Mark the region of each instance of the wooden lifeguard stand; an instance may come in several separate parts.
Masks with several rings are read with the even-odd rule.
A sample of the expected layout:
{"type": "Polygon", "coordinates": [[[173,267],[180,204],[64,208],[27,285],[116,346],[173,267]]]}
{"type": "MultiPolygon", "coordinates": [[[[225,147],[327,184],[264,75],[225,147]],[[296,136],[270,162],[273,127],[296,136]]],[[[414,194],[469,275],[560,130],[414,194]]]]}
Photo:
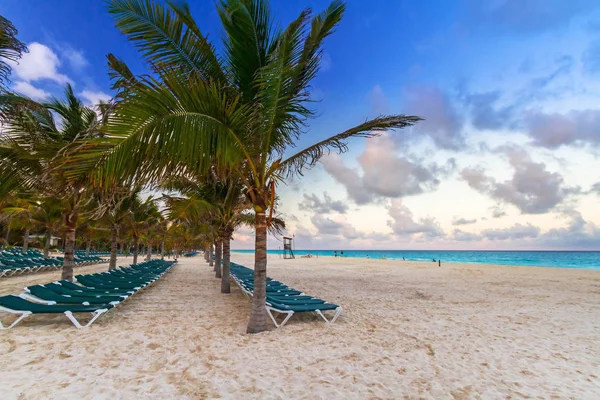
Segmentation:
{"type": "Polygon", "coordinates": [[[294,259],[295,257],[293,252],[293,248],[292,243],[293,245],[293,239],[289,237],[283,237],[283,258],[286,259],[294,259]]]}

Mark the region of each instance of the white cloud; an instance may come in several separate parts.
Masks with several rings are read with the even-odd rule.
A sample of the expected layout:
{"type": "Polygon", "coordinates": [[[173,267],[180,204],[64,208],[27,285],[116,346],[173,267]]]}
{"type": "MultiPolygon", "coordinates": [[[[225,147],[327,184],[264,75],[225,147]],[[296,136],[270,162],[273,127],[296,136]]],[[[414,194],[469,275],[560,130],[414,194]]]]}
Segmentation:
{"type": "Polygon", "coordinates": [[[73,83],[67,76],[58,72],[58,68],[60,65],[60,61],[57,55],[48,47],[36,42],[28,44],[29,52],[24,54],[18,63],[13,63],[13,73],[19,78],[28,83],[44,79],[51,80],[60,84],[73,83]]]}
{"type": "Polygon", "coordinates": [[[112,98],[110,95],[100,91],[83,90],[83,91],[79,93],[79,96],[83,97],[87,101],[88,105],[96,105],[100,103],[100,101],[107,102],[112,98]]]}
{"type": "Polygon", "coordinates": [[[38,101],[43,100],[50,97],[50,93],[43,90],[35,87],[29,83],[20,81],[14,84],[12,89],[17,93],[31,98],[38,101]]]}
{"type": "Polygon", "coordinates": [[[67,48],[62,51],[62,55],[67,58],[72,68],[78,70],[82,69],[89,65],[88,60],[84,57],[83,52],[71,48],[67,48]]]}

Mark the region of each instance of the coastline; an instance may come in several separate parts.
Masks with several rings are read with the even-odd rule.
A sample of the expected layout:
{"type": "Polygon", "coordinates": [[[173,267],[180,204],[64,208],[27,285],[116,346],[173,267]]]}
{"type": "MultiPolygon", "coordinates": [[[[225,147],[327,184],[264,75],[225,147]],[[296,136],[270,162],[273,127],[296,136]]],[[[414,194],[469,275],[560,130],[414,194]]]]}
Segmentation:
{"type": "MultiPolygon", "coordinates": [[[[596,261],[591,265],[571,265],[567,266],[543,264],[505,263],[481,262],[482,261],[462,260],[458,261],[441,259],[442,265],[471,265],[493,267],[528,268],[541,268],[577,270],[600,271],[600,252],[594,251],[581,251],[581,253],[594,255],[593,256],[596,261]]],[[[433,265],[434,261],[406,258],[404,261],[401,257],[395,258],[371,257],[351,255],[345,255],[344,257],[331,255],[332,254],[325,255],[317,253],[313,250],[295,250],[296,258],[303,258],[308,253],[312,254],[314,258],[319,259],[323,258],[330,259],[347,259],[351,260],[358,259],[363,259],[386,262],[388,261],[399,262],[418,263],[424,265],[433,265]]],[[[568,254],[577,252],[565,251],[532,251],[532,253],[542,253],[549,256],[553,253],[561,253],[568,254]]],[[[268,258],[283,258],[282,254],[275,250],[270,250],[267,254],[268,258]]],[[[254,250],[231,250],[232,254],[254,254],[254,250]]],[[[374,254],[385,253],[385,250],[359,251],[362,252],[368,252],[369,255],[374,254]]],[[[431,251],[431,255],[436,255],[446,253],[451,251],[431,251]]],[[[473,251],[452,251],[457,253],[477,253],[473,251]]],[[[393,251],[402,254],[410,253],[410,251],[393,251]]],[[[493,251],[480,251],[483,253],[496,253],[493,251]]],[[[514,251],[514,253],[527,253],[520,251],[514,251]]],[[[326,250],[329,254],[334,252],[326,250]]],[[[510,253],[503,251],[499,253],[510,253]]],[[[325,252],[321,250],[318,252],[325,252]]]]}

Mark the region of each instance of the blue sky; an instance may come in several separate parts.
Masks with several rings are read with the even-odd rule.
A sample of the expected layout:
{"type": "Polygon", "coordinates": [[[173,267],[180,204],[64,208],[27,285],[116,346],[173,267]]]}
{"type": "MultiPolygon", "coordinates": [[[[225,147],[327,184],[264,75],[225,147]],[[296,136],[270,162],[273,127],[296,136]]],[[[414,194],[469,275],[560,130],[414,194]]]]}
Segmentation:
{"type": "MultiPolygon", "coordinates": [[[[349,153],[327,157],[303,178],[279,188],[282,201],[279,211],[288,218],[288,232],[297,236],[297,248],[476,249],[600,249],[600,83],[600,4],[596,1],[578,0],[410,1],[348,1],[347,13],[335,34],[327,39],[322,69],[312,85],[318,115],[298,144],[300,148],[381,113],[414,113],[427,119],[411,130],[387,134],[373,141],[354,140],[349,153]]],[[[105,55],[110,52],[125,60],[137,74],[147,71],[133,47],[118,33],[102,1],[5,1],[0,4],[0,13],[15,23],[20,37],[33,50],[12,73],[13,88],[36,98],[60,94],[65,81],[75,84],[75,91],[91,103],[110,97],[105,55]]],[[[218,44],[219,24],[213,1],[189,2],[200,27],[218,44]]],[[[305,6],[319,12],[326,1],[272,1],[274,13],[282,25],[294,19],[305,6]]],[[[251,231],[238,231],[233,247],[252,248],[251,231]]],[[[276,238],[271,238],[271,247],[279,245],[276,238]]]]}

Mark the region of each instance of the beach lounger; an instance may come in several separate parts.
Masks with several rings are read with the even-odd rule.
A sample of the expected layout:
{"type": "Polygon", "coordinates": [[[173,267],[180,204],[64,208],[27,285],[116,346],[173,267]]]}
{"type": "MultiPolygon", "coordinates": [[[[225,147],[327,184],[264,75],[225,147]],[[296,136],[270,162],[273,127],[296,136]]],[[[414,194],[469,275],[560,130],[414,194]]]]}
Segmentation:
{"type": "Polygon", "coordinates": [[[291,305],[280,303],[267,299],[266,306],[267,312],[272,321],[277,328],[284,326],[295,313],[308,312],[314,312],[322,318],[327,323],[334,323],[341,314],[342,312],[342,308],[334,304],[327,303],[315,304],[307,304],[291,305]],[[328,310],[335,311],[334,315],[330,320],[325,317],[322,311],[330,311],[328,310]],[[286,316],[279,324],[276,319],[280,314],[286,314],[286,316]]]}
{"type": "Polygon", "coordinates": [[[116,305],[125,299],[121,297],[115,296],[105,296],[83,297],[59,294],[41,285],[34,285],[25,288],[25,292],[18,296],[29,301],[50,305],[61,304],[77,304],[81,305],[100,304],[109,304],[116,305]]]}
{"type": "Polygon", "coordinates": [[[0,329],[11,329],[24,319],[34,314],[64,314],[78,328],[83,328],[88,327],[93,324],[96,320],[114,306],[109,304],[83,306],[85,305],[50,305],[38,304],[30,302],[17,296],[9,295],[0,298],[0,312],[4,312],[20,316],[10,326],[4,327],[0,321],[0,329]],[[92,319],[87,324],[83,325],[74,317],[73,313],[92,313],[92,319]]]}

